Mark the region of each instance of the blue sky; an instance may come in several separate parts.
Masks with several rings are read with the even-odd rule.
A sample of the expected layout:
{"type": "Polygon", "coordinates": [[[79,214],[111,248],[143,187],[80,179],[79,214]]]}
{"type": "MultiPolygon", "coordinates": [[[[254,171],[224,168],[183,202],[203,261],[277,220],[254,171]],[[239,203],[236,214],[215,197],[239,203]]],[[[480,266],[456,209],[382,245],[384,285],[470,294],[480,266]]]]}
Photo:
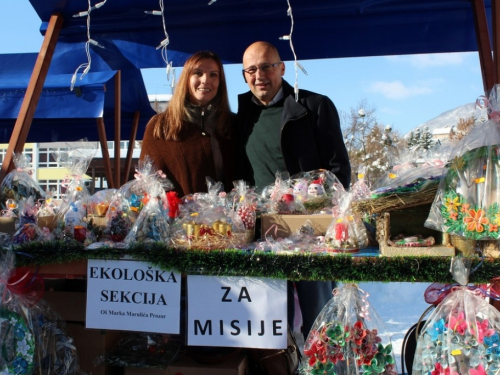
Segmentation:
{"type": "MultiPolygon", "coordinates": [[[[330,96],[340,112],[348,113],[352,107],[356,109],[363,99],[371,107],[375,107],[375,117],[380,124],[389,125],[404,134],[419,125],[463,104],[474,102],[483,89],[478,54],[472,53],[374,57],[314,60],[300,60],[300,51],[296,51],[298,59],[308,72],[307,76],[300,71],[298,77],[299,88],[315,91],[330,96]]],[[[42,37],[39,32],[40,20],[32,8],[28,0],[1,0],[0,9],[0,53],[39,52],[42,42],[42,37]]],[[[233,111],[237,111],[237,95],[249,89],[242,80],[240,63],[226,66],[226,73],[231,107],[233,111]]],[[[148,94],[167,94],[172,92],[167,82],[164,69],[151,69],[143,72],[148,94]]],[[[292,84],[295,80],[293,62],[286,62],[286,79],[292,84]]]]}

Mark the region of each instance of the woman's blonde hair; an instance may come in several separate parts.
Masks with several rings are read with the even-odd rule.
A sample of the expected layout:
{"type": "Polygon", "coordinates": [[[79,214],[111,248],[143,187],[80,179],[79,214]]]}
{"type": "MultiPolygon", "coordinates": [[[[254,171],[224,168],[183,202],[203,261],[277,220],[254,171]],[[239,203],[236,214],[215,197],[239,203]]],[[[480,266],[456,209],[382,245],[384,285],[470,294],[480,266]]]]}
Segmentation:
{"type": "Polygon", "coordinates": [[[160,120],[155,125],[153,133],[154,137],[169,140],[179,140],[179,136],[182,128],[185,110],[185,102],[189,100],[189,84],[190,78],[195,68],[201,60],[207,59],[211,59],[217,64],[219,71],[219,84],[216,96],[211,103],[215,108],[218,113],[217,120],[216,131],[219,135],[226,136],[229,134],[230,123],[230,108],[228,98],[226,81],[222,61],[215,53],[208,51],[201,51],[192,55],[185,63],[174,92],[173,96],[166,109],[160,116],[160,120]]]}

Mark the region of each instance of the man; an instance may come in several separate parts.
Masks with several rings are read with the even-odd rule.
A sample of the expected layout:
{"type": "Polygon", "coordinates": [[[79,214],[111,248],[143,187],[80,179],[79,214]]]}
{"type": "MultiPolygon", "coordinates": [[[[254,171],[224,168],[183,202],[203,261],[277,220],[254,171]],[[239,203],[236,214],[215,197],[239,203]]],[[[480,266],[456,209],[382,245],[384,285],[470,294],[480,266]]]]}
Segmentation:
{"type": "MultiPolygon", "coordinates": [[[[288,171],[290,175],[320,169],[328,169],[336,175],[345,188],[349,187],[351,170],[347,151],[343,140],[338,113],[332,101],[326,96],[300,89],[298,101],[296,101],[294,88],[282,78],[285,72],[285,65],[281,60],[277,49],[270,43],[260,41],[254,43],[247,48],[243,56],[243,76],[251,91],[240,95],[239,94],[236,135],[235,139],[241,177],[260,188],[274,183],[276,171],[288,171]]],[[[316,317],[330,298],[334,282],[312,282],[300,281],[296,285],[303,318],[303,333],[306,338],[316,317]]],[[[294,318],[293,287],[289,282],[288,302],[288,320],[291,326],[294,318]]]]}

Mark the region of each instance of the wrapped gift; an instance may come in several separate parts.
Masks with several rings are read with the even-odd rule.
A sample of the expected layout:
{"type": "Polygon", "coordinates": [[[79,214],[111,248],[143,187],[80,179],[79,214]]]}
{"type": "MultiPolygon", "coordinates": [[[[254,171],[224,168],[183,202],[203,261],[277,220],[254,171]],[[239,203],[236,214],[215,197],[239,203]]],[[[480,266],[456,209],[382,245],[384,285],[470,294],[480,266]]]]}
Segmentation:
{"type": "Polygon", "coordinates": [[[167,242],[169,239],[169,225],[167,212],[164,208],[161,198],[165,194],[164,189],[164,184],[159,180],[166,177],[162,174],[155,173],[149,179],[150,181],[147,186],[145,193],[149,198],[146,204],[140,213],[130,231],[124,241],[125,243],[140,242],[167,242]]]}
{"type": "Polygon", "coordinates": [[[296,214],[305,213],[303,202],[307,197],[307,183],[304,178],[302,186],[299,190],[299,184],[296,184],[297,188],[291,186],[291,181],[288,172],[277,172],[276,175],[275,185],[271,189],[270,197],[271,201],[270,206],[270,212],[280,214],[296,214]]]}
{"type": "Polygon", "coordinates": [[[249,242],[253,241],[255,226],[255,212],[247,205],[249,197],[245,198],[246,186],[242,182],[239,193],[230,194],[235,206],[228,206],[226,194],[220,190],[221,184],[207,180],[208,193],[197,193],[183,197],[179,205],[179,215],[174,221],[171,228],[172,235],[171,240],[175,247],[183,249],[198,249],[207,250],[240,248],[249,242]]]}
{"type": "Polygon", "coordinates": [[[451,272],[457,284],[447,286],[440,291],[446,296],[431,314],[424,325],[418,338],[412,373],[415,375],[440,374],[494,374],[500,372],[500,312],[483,298],[490,294],[482,288],[467,285],[470,271],[471,258],[452,257],[451,272]]]}
{"type": "Polygon", "coordinates": [[[456,146],[452,152],[447,167],[447,172],[440,184],[428,217],[424,226],[473,240],[495,240],[500,239],[499,227],[500,223],[500,163],[499,159],[500,151],[500,104],[498,96],[500,90],[500,86],[496,85],[492,91],[487,102],[490,118],[487,122],[476,126],[456,146]]]}
{"type": "Polygon", "coordinates": [[[375,374],[398,375],[391,342],[382,321],[367,299],[369,295],[354,284],[345,284],[341,288],[333,290],[333,297],[325,306],[316,319],[310,332],[305,342],[304,351],[305,358],[302,362],[300,369],[302,374],[375,374]]]}
{"type": "MultiPolygon", "coordinates": [[[[353,212],[351,205],[354,198],[361,195],[355,188],[348,192],[344,192],[338,200],[338,205],[333,208],[333,220],[326,232],[325,241],[328,251],[336,253],[356,253],[360,249],[368,246],[369,240],[367,231],[361,217],[353,212]]],[[[362,187],[363,185],[357,185],[362,187]]]]}
{"type": "Polygon", "coordinates": [[[151,197],[149,191],[161,192],[162,195],[165,190],[173,190],[173,185],[162,171],[157,169],[152,160],[147,156],[142,160],[140,160],[134,174],[134,179],[121,186],[115,194],[111,198],[109,207],[106,214],[107,219],[114,215],[114,210],[120,210],[125,214],[133,221],[138,217],[142,209],[148,202],[151,197]]]}
{"type": "Polygon", "coordinates": [[[0,199],[3,206],[8,198],[18,202],[23,199],[28,199],[29,197],[33,197],[34,201],[37,202],[45,197],[44,191],[32,177],[32,170],[30,166],[31,161],[29,157],[21,153],[14,153],[13,161],[15,168],[7,174],[0,185],[0,199]]]}
{"type": "Polygon", "coordinates": [[[65,216],[68,211],[73,210],[75,206],[81,208],[84,212],[84,216],[86,215],[88,204],[89,206],[90,194],[86,185],[87,177],[85,174],[91,161],[97,150],[97,144],[93,142],[89,142],[85,139],[76,142],[68,143],[68,147],[65,151],[60,151],[54,155],[59,164],[67,169],[68,173],[60,186],[65,187],[65,194],[62,200],[59,211],[59,216],[63,222],[65,216]]]}
{"type": "Polygon", "coordinates": [[[331,209],[333,205],[332,199],[338,190],[343,190],[343,186],[335,175],[330,171],[323,169],[306,172],[301,172],[290,177],[290,183],[296,200],[302,204],[306,214],[322,213],[326,210],[331,209]]]}

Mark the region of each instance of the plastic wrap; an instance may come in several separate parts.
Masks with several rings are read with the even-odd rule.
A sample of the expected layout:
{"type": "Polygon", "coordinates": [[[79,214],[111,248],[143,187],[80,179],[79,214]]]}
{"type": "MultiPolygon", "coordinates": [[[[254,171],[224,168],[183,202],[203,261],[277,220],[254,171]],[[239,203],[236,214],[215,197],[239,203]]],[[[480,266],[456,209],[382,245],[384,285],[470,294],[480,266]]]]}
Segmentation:
{"type": "Polygon", "coordinates": [[[4,205],[7,199],[12,199],[17,202],[23,199],[27,199],[32,196],[35,202],[45,198],[45,192],[32,177],[32,170],[30,166],[31,161],[29,157],[21,153],[15,153],[13,157],[13,161],[15,168],[7,174],[0,185],[0,196],[2,205],[4,205]]]}
{"type": "Polygon", "coordinates": [[[354,190],[349,192],[345,192],[339,199],[339,205],[334,207],[333,212],[333,219],[325,234],[325,241],[328,251],[336,253],[356,253],[362,248],[368,247],[369,241],[368,234],[362,219],[352,211],[351,204],[356,194],[354,190]]]}
{"type": "Polygon", "coordinates": [[[89,214],[94,216],[101,217],[105,216],[107,212],[111,202],[113,195],[117,194],[117,189],[105,189],[97,192],[90,197],[89,214]]]}
{"type": "Polygon", "coordinates": [[[489,112],[491,119],[481,125],[476,126],[471,132],[460,141],[452,152],[447,171],[439,186],[427,220],[424,225],[429,228],[475,240],[496,240],[500,238],[500,233],[498,229],[500,222],[500,164],[499,160],[500,150],[500,104],[497,97],[500,86],[496,85],[492,91],[488,103],[489,112]]]}
{"type": "Polygon", "coordinates": [[[305,178],[302,184],[296,183],[297,188],[291,186],[291,181],[288,172],[277,172],[276,177],[275,184],[271,191],[270,200],[271,198],[270,209],[271,212],[281,214],[297,214],[304,213],[305,209],[302,202],[307,198],[307,183],[305,178]]]}
{"type": "MultiPolygon", "coordinates": [[[[145,231],[149,233],[145,238],[159,238],[166,239],[168,235],[163,229],[167,230],[164,223],[160,225],[159,220],[166,222],[166,213],[163,208],[162,199],[166,190],[171,190],[173,185],[162,171],[158,170],[151,159],[147,157],[140,161],[133,179],[118,189],[111,199],[106,215],[107,224],[104,233],[111,238],[112,242],[123,242],[135,224],[135,228],[132,234],[127,240],[128,243],[134,240],[137,233],[145,231]],[[150,211],[141,216],[141,212],[147,205],[150,211]],[[144,227],[149,225],[154,234],[148,229],[144,227]],[[151,218],[157,216],[154,220],[151,218]],[[151,233],[152,237],[148,237],[151,233]]],[[[138,235],[142,238],[142,234],[138,235]]]]}
{"type": "Polygon", "coordinates": [[[35,373],[42,375],[74,375],[81,374],[78,364],[76,349],[72,343],[72,339],[65,333],[65,325],[60,316],[46,303],[42,300],[44,288],[43,278],[37,273],[31,273],[28,269],[22,268],[14,269],[14,252],[0,252],[0,285],[3,297],[0,312],[1,321],[0,332],[2,339],[2,354],[0,358],[0,373],[12,375],[29,374],[35,373]]]}
{"type": "Polygon", "coordinates": [[[253,236],[255,227],[254,206],[248,205],[249,197],[245,195],[246,191],[246,186],[243,181],[240,192],[234,192],[227,196],[220,189],[220,184],[207,180],[208,193],[198,193],[186,196],[181,199],[179,206],[179,215],[174,221],[171,227],[171,241],[175,247],[185,249],[202,249],[206,250],[219,249],[229,249],[240,248],[249,242],[249,233],[253,236]],[[234,202],[234,207],[229,205],[227,201],[230,197],[234,202]]]}
{"type": "Polygon", "coordinates": [[[57,228],[58,224],[57,216],[58,217],[59,206],[53,198],[53,191],[47,191],[45,199],[38,210],[37,215],[37,222],[38,226],[42,228],[47,228],[50,232],[57,228]]]}
{"type": "Polygon", "coordinates": [[[398,375],[390,338],[385,329],[382,321],[367,299],[369,295],[354,284],[345,284],[340,288],[334,290],[333,296],[318,315],[305,342],[304,351],[305,356],[300,367],[300,374],[334,374],[338,375],[373,374],[398,375]]]}
{"type": "MultiPolygon", "coordinates": [[[[90,198],[90,194],[85,183],[88,179],[85,174],[91,161],[95,155],[97,148],[97,143],[93,142],[89,142],[85,139],[67,144],[67,150],[62,150],[53,154],[61,167],[67,168],[68,174],[61,185],[66,188],[64,196],[60,207],[59,214],[62,218],[72,208],[77,206],[82,210],[84,217],[87,213],[87,208],[90,198]]],[[[71,222],[65,225],[72,225],[71,222]]]]}
{"type": "Polygon", "coordinates": [[[156,171],[151,160],[145,160],[146,165],[143,163],[141,171],[136,173],[136,178],[145,182],[144,191],[144,196],[148,198],[145,202],[145,206],[141,211],[130,231],[124,241],[125,243],[140,242],[156,242],[161,241],[166,243],[169,239],[169,227],[167,211],[164,208],[162,198],[165,194],[164,188],[173,186],[171,182],[167,180],[165,175],[160,171],[156,171]]]}
{"type": "Polygon", "coordinates": [[[301,172],[290,177],[290,179],[292,188],[297,198],[297,200],[303,204],[306,214],[322,213],[325,209],[329,209],[333,206],[332,199],[336,191],[344,189],[341,183],[333,173],[327,170],[320,169],[307,172],[301,172]]]}
{"type": "Polygon", "coordinates": [[[164,368],[174,362],[180,353],[181,343],[177,340],[168,335],[151,333],[129,333],[124,337],[110,350],[106,352],[107,353],[98,359],[100,363],[113,366],[128,367],[151,368],[164,368]]]}
{"type": "Polygon", "coordinates": [[[500,312],[487,302],[484,297],[489,293],[481,288],[467,286],[471,259],[460,257],[453,257],[450,270],[454,279],[459,283],[445,287],[440,291],[448,293],[431,314],[424,325],[418,338],[416,351],[413,364],[413,375],[442,374],[491,374],[500,373],[500,312]]]}

